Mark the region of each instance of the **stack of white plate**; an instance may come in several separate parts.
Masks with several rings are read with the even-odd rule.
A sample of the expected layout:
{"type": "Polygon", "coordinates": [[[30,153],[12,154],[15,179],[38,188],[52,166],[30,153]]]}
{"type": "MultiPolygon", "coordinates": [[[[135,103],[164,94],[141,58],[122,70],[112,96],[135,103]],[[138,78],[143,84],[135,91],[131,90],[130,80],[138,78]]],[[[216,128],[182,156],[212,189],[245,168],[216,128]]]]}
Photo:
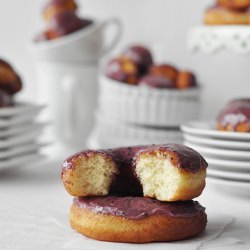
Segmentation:
{"type": "Polygon", "coordinates": [[[42,134],[45,124],[36,121],[37,116],[44,107],[36,105],[24,103],[17,103],[14,107],[2,108],[0,110],[0,171],[13,168],[24,166],[31,164],[34,165],[40,162],[44,158],[39,152],[41,148],[45,143],[39,142],[38,137],[42,134]]]}
{"type": "Polygon", "coordinates": [[[209,164],[208,171],[208,175],[209,181],[221,191],[225,191],[231,194],[241,195],[250,197],[250,133],[228,132],[216,130],[213,122],[189,122],[181,127],[184,134],[184,140],[186,145],[195,149],[203,155],[209,164]]]}

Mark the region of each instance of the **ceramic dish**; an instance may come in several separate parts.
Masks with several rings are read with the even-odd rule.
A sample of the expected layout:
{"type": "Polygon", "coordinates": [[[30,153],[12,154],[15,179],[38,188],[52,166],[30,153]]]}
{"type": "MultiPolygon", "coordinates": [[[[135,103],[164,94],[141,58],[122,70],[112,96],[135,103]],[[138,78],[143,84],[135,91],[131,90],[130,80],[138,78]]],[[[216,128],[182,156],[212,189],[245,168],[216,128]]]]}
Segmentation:
{"type": "Polygon", "coordinates": [[[245,161],[247,162],[242,161],[224,160],[220,159],[216,159],[208,157],[205,157],[207,162],[208,162],[209,166],[209,168],[218,169],[229,171],[244,172],[250,172],[250,161],[245,161]]]}
{"type": "Polygon", "coordinates": [[[99,105],[99,112],[106,116],[118,121],[131,123],[139,125],[158,126],[179,126],[184,122],[199,118],[200,101],[199,103],[200,92],[200,88],[192,88],[185,90],[151,88],[146,86],[133,86],[115,81],[105,76],[101,76],[99,79],[100,92],[99,105]]]}
{"type": "Polygon", "coordinates": [[[188,142],[185,141],[184,143],[185,145],[195,149],[199,152],[205,156],[209,156],[213,158],[226,159],[238,160],[248,162],[250,161],[250,155],[249,151],[232,150],[220,149],[202,146],[188,142]]]}
{"type": "Polygon", "coordinates": [[[22,144],[22,145],[9,148],[0,151],[0,161],[3,160],[5,160],[7,158],[11,158],[16,156],[20,156],[24,155],[28,153],[37,152],[38,150],[48,144],[42,143],[38,143],[30,142],[32,143],[22,144]]]}
{"type": "Polygon", "coordinates": [[[31,132],[39,130],[40,131],[48,124],[46,123],[23,123],[25,124],[21,124],[4,129],[0,129],[0,140],[3,139],[7,139],[5,138],[12,137],[18,135],[24,134],[28,132],[31,132]]]}
{"type": "Polygon", "coordinates": [[[220,139],[229,140],[246,141],[250,142],[250,133],[231,132],[215,130],[214,122],[200,121],[198,122],[189,122],[181,126],[181,130],[185,133],[202,137],[207,137],[220,139]]]}
{"type": "Polygon", "coordinates": [[[33,113],[37,113],[38,114],[41,110],[45,108],[45,106],[43,105],[36,105],[24,102],[18,102],[14,105],[16,106],[10,107],[0,108],[0,117],[1,119],[4,118],[16,116],[16,115],[20,115],[31,112],[33,113]]]}
{"type": "Polygon", "coordinates": [[[41,164],[42,160],[46,159],[45,158],[44,156],[39,154],[40,153],[30,153],[32,154],[27,154],[19,156],[8,158],[5,160],[1,160],[0,163],[0,170],[4,170],[22,167],[27,166],[31,164],[34,166],[40,164],[41,164]]]}
{"type": "Polygon", "coordinates": [[[208,168],[208,176],[230,180],[239,181],[245,181],[250,182],[250,172],[247,173],[231,172],[220,170],[219,170],[208,168]]]}
{"type": "Polygon", "coordinates": [[[239,197],[250,198],[250,182],[241,182],[229,180],[225,180],[220,178],[209,177],[209,175],[207,179],[208,183],[208,187],[210,186],[216,189],[216,192],[221,192],[226,193],[231,196],[235,196],[239,197]]]}
{"type": "Polygon", "coordinates": [[[214,148],[232,149],[237,150],[250,150],[250,141],[232,141],[216,139],[203,137],[195,136],[197,135],[184,134],[184,139],[188,142],[201,145],[202,146],[210,146],[214,148]]]}
{"type": "Polygon", "coordinates": [[[42,128],[40,128],[33,131],[30,131],[26,133],[12,137],[10,137],[6,139],[1,139],[0,142],[0,149],[3,149],[15,146],[24,144],[28,142],[35,141],[42,133],[42,128]]]}

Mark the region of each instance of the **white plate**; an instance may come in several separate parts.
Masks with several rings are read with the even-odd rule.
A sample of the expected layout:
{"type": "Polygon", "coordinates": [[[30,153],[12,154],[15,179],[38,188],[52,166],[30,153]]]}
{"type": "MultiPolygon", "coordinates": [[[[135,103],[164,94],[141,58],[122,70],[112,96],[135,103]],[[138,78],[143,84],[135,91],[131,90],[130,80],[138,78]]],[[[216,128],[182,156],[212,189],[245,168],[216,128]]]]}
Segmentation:
{"type": "Polygon", "coordinates": [[[14,105],[16,106],[10,107],[0,108],[0,118],[12,117],[13,116],[20,115],[25,113],[34,112],[38,113],[46,106],[41,105],[37,105],[23,102],[18,102],[14,105]]]}
{"type": "Polygon", "coordinates": [[[20,156],[29,153],[37,152],[39,149],[47,145],[47,143],[40,143],[30,142],[32,143],[22,144],[22,145],[9,148],[0,151],[0,163],[3,159],[4,160],[11,157],[20,156]]]}
{"type": "Polygon", "coordinates": [[[225,159],[240,160],[246,162],[250,162],[250,153],[249,151],[231,150],[218,149],[209,147],[202,146],[192,143],[185,141],[184,144],[189,147],[193,148],[199,152],[206,157],[209,156],[213,158],[225,159]]]}
{"type": "Polygon", "coordinates": [[[8,148],[11,147],[23,144],[28,142],[35,141],[42,133],[42,128],[39,128],[39,129],[25,133],[22,134],[14,137],[10,137],[6,139],[3,140],[2,138],[0,141],[0,149],[8,148]]]}
{"type": "Polygon", "coordinates": [[[221,192],[226,193],[230,195],[234,195],[238,197],[250,198],[250,182],[241,182],[229,180],[225,180],[220,178],[216,178],[210,177],[208,176],[207,180],[208,182],[208,186],[210,186],[210,185],[216,189],[216,192],[221,192]]]}
{"type": "Polygon", "coordinates": [[[41,131],[41,129],[45,127],[48,123],[23,123],[25,124],[21,124],[4,129],[0,129],[0,139],[7,138],[7,137],[11,137],[29,132],[36,131],[38,130],[41,131]]]}
{"type": "Polygon", "coordinates": [[[239,171],[243,172],[247,171],[250,172],[250,160],[249,162],[239,161],[228,160],[214,159],[209,157],[205,157],[205,158],[209,165],[209,167],[211,167],[214,169],[221,169],[229,171],[239,171]]]}
{"type": "Polygon", "coordinates": [[[232,141],[216,139],[203,137],[195,136],[189,134],[185,134],[183,135],[185,140],[191,143],[207,146],[211,146],[217,148],[229,149],[244,150],[250,150],[250,142],[246,141],[232,141]]]}
{"type": "Polygon", "coordinates": [[[197,122],[190,122],[185,124],[181,126],[181,130],[185,133],[193,135],[197,135],[203,137],[217,138],[220,139],[229,140],[248,141],[249,143],[250,137],[250,133],[231,132],[225,131],[219,131],[214,128],[214,122],[199,121],[197,122]]]}
{"type": "Polygon", "coordinates": [[[17,168],[30,165],[30,164],[35,165],[37,165],[41,163],[45,158],[44,156],[38,153],[31,153],[33,154],[28,154],[20,156],[13,157],[5,160],[6,161],[0,161],[0,170],[5,170],[10,169],[17,168]]]}
{"type": "Polygon", "coordinates": [[[218,170],[212,169],[208,167],[208,176],[212,176],[212,177],[225,179],[229,180],[240,181],[249,181],[250,183],[250,172],[248,173],[231,172],[220,170],[218,170]]]}

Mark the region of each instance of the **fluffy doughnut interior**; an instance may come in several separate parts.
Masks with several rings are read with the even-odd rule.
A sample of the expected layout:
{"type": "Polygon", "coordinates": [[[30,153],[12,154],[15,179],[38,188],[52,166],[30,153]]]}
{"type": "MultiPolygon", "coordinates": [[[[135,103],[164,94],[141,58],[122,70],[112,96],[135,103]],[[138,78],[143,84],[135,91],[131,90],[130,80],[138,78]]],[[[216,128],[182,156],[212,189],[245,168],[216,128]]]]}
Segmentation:
{"type": "Polygon", "coordinates": [[[167,153],[159,152],[149,153],[142,153],[137,161],[136,168],[136,172],[141,182],[143,189],[144,196],[149,197],[155,198],[162,201],[168,201],[187,200],[191,199],[200,195],[205,186],[205,182],[206,170],[202,169],[197,172],[192,172],[179,168],[174,164],[174,160],[173,156],[167,153]]]}
{"type": "Polygon", "coordinates": [[[76,196],[92,196],[107,195],[114,176],[118,171],[116,166],[114,162],[109,158],[101,154],[96,153],[94,154],[81,156],[74,160],[74,168],[66,171],[63,174],[64,183],[67,190],[71,195],[76,196]]]}

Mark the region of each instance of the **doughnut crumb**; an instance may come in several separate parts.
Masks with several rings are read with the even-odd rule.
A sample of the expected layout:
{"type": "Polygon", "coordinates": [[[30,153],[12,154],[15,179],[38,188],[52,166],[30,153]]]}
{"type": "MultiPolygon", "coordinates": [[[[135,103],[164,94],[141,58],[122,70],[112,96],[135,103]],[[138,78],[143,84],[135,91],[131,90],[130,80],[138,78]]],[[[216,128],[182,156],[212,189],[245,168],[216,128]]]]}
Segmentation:
{"type": "Polygon", "coordinates": [[[82,196],[99,196],[108,195],[111,183],[118,171],[116,164],[110,158],[106,157],[102,154],[94,153],[82,155],[74,159],[74,167],[62,172],[62,179],[63,177],[65,187],[69,193],[73,196],[78,196],[80,192],[82,196]]]}
{"type": "Polygon", "coordinates": [[[200,195],[202,191],[205,186],[206,169],[201,169],[194,173],[189,171],[181,170],[176,166],[176,161],[171,154],[159,151],[155,152],[147,153],[142,153],[138,159],[136,165],[136,171],[138,178],[139,178],[143,188],[143,193],[145,197],[155,198],[162,201],[168,201],[187,200],[191,199],[200,195]]]}

